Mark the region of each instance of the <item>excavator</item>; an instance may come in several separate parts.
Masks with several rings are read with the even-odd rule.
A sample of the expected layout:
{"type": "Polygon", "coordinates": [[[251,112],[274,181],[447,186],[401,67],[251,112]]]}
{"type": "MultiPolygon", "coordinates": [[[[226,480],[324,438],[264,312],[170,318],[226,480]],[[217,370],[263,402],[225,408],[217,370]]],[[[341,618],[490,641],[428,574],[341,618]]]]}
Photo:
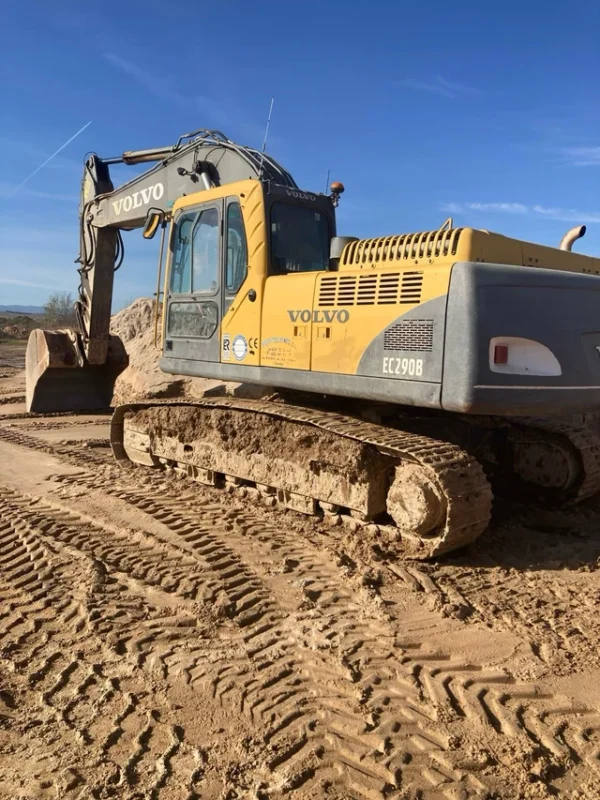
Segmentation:
{"type": "Polygon", "coordinates": [[[160,231],[154,342],[162,352],[160,367],[167,373],[264,386],[261,399],[224,395],[195,400],[140,402],[116,407],[111,422],[111,445],[117,461],[179,471],[199,483],[234,491],[236,487],[304,514],[329,515],[352,522],[351,530],[421,559],[435,557],[473,542],[489,525],[493,490],[556,504],[581,501],[600,490],[600,442],[580,417],[600,404],[600,260],[570,250],[586,228],[572,229],[556,249],[481,230],[454,227],[451,219],[436,230],[363,239],[337,235],[335,213],[344,185],[333,183],[329,194],[302,190],[287,171],[265,152],[235,143],[219,131],[200,130],[183,136],[171,147],[126,152],[119,158],[102,159],[93,153],[85,162],[80,205],[79,292],[75,307],[79,330],[31,332],[26,355],[27,411],[46,413],[110,408],[115,379],[128,364],[123,343],[109,333],[114,275],[125,257],[121,231],[141,228],[147,240],[160,231]],[[110,179],[111,164],[152,165],[117,189],[110,179]]]}

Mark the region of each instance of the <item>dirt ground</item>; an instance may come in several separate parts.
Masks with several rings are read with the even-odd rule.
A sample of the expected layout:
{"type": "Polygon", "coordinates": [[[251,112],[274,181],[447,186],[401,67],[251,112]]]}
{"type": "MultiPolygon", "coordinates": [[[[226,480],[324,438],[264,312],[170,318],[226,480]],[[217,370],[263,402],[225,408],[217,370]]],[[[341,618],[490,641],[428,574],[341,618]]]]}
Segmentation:
{"type": "Polygon", "coordinates": [[[24,414],[23,343],[0,343],[0,798],[148,798],[159,800],[358,798],[600,798],[600,500],[563,512],[497,504],[492,527],[477,543],[449,558],[425,564],[399,558],[381,561],[357,545],[356,534],[338,527],[140,467],[122,469],[111,460],[107,415],[28,416],[24,414]]]}

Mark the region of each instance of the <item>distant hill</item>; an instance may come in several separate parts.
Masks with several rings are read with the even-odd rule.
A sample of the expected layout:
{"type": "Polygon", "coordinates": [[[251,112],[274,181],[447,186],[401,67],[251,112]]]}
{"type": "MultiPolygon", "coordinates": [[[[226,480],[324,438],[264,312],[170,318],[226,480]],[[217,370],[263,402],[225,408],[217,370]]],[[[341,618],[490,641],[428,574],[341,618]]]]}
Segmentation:
{"type": "Polygon", "coordinates": [[[17,305],[0,305],[0,312],[13,312],[19,314],[44,314],[44,308],[39,306],[17,305]]]}

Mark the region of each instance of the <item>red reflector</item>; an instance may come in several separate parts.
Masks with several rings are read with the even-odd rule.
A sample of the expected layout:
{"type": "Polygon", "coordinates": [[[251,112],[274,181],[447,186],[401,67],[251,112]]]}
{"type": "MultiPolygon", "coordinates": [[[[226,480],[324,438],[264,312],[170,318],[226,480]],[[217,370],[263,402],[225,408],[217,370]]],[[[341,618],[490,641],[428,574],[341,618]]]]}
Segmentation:
{"type": "Polygon", "coordinates": [[[507,364],[508,360],[508,345],[496,345],[494,349],[494,363],[497,365],[503,365],[507,364]]]}

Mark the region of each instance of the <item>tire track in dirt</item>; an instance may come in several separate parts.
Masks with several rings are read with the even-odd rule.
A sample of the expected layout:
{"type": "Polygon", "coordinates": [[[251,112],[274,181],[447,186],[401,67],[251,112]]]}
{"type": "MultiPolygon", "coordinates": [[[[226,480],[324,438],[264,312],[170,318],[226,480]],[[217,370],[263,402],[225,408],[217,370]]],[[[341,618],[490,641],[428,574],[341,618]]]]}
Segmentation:
{"type": "Polygon", "coordinates": [[[3,617],[0,629],[0,651],[4,662],[12,665],[14,676],[20,680],[22,692],[32,697],[28,705],[38,709],[34,737],[38,746],[41,739],[54,753],[56,763],[42,782],[63,797],[74,791],[78,797],[82,784],[87,784],[94,797],[141,797],[161,798],[164,787],[169,787],[169,797],[197,798],[201,777],[197,763],[202,761],[196,748],[186,745],[182,728],[161,721],[166,710],[160,700],[156,705],[147,702],[148,686],[135,687],[128,672],[114,659],[107,658],[98,642],[90,648],[90,615],[81,596],[93,590],[100,580],[93,563],[78,564],[78,571],[43,543],[34,528],[21,519],[11,523],[12,509],[3,492],[0,506],[3,522],[0,531],[0,593],[3,617]],[[78,769],[62,770],[64,752],[72,755],[78,769]],[[132,686],[127,691],[123,687],[124,680],[132,686]],[[64,590],[72,586],[73,596],[64,590]],[[83,749],[88,754],[74,756],[83,749]]]}
{"type": "Polygon", "coordinates": [[[25,402],[25,395],[18,395],[11,392],[4,395],[0,395],[0,405],[5,405],[16,404],[25,402]]]}
{"type": "MultiPolygon", "coordinates": [[[[22,419],[26,420],[26,424],[14,424],[15,417],[11,415],[2,418],[10,420],[10,427],[14,430],[19,430],[26,433],[28,431],[66,429],[83,424],[86,428],[101,427],[106,430],[108,424],[106,415],[94,419],[86,418],[82,421],[74,422],[74,415],[66,412],[61,414],[67,419],[56,419],[44,417],[36,417],[29,414],[23,414],[22,419]]],[[[105,438],[101,441],[108,442],[108,439],[105,438]]],[[[61,416],[60,413],[55,416],[61,416]]]]}
{"type": "MultiPolygon", "coordinates": [[[[596,731],[600,718],[598,711],[573,704],[538,685],[517,681],[505,670],[485,668],[441,653],[424,653],[420,646],[395,637],[389,648],[380,646],[384,637],[373,638],[349,621],[354,595],[340,590],[339,581],[331,580],[331,571],[307,557],[306,549],[298,545],[292,553],[287,539],[287,558],[295,558],[300,565],[312,598],[329,616],[328,639],[338,647],[343,659],[354,672],[362,692],[364,705],[372,714],[374,731],[384,740],[396,760],[388,765],[409,774],[411,752],[404,752],[394,733],[401,727],[414,726],[414,741],[429,752],[432,763],[423,774],[435,785],[448,791],[460,789],[454,782],[461,769],[476,773],[487,765],[489,759],[476,744],[470,755],[465,756],[472,730],[488,730],[491,745],[505,737],[525,756],[535,751],[533,770],[543,782],[569,769],[569,781],[586,782],[590,768],[597,774],[599,770],[597,743],[590,741],[590,735],[596,731]],[[413,725],[420,714],[425,716],[434,732],[436,722],[459,723],[454,730],[466,730],[461,751],[447,752],[438,736],[423,742],[431,734],[413,725]]],[[[243,533],[286,543],[280,532],[256,526],[251,514],[240,514],[243,533]]]]}
{"type": "MultiPolygon", "coordinates": [[[[195,518],[180,514],[148,497],[120,491],[114,495],[144,505],[146,512],[156,516],[207,561],[213,573],[220,573],[221,591],[226,593],[230,605],[228,612],[237,627],[240,650],[238,658],[224,658],[222,666],[203,665],[195,672],[187,667],[190,683],[199,682],[199,687],[210,687],[214,696],[224,703],[232,701],[264,727],[264,737],[271,753],[270,770],[282,772],[286,789],[312,791],[312,787],[331,781],[358,797],[380,796],[408,785],[407,775],[389,769],[378,733],[371,733],[360,702],[360,690],[345,664],[339,669],[336,662],[319,656],[298,645],[268,592],[237,557],[213,534],[201,531],[195,518]]],[[[55,540],[91,553],[105,563],[144,581],[154,578],[163,589],[191,599],[198,595],[196,586],[184,586],[163,553],[159,553],[162,574],[149,548],[142,548],[139,542],[128,540],[107,542],[106,530],[77,518],[77,514],[56,509],[45,501],[34,502],[33,508],[25,509],[21,496],[12,495],[9,504],[55,540]]],[[[482,796],[483,785],[479,780],[474,787],[467,775],[456,775],[456,782],[472,797],[482,796]]],[[[147,644],[155,657],[152,635],[141,642],[139,638],[133,649],[141,652],[147,644]]],[[[172,672],[173,664],[162,653],[159,658],[163,674],[172,672]]],[[[428,762],[429,755],[414,747],[411,760],[428,762]]],[[[422,768],[415,765],[414,780],[422,783],[422,768]]],[[[191,572],[179,554],[177,564],[186,572],[191,572]]],[[[213,580],[205,567],[201,580],[213,580]]],[[[174,670],[180,670],[186,659],[181,657],[174,670]]],[[[437,746],[442,747],[443,738],[437,737],[437,746]]],[[[421,740],[431,741],[425,733],[421,740]]],[[[444,796],[435,792],[426,796],[444,796]]],[[[422,732],[422,722],[415,726],[422,732]]]]}
{"type": "MultiPolygon", "coordinates": [[[[539,771],[549,773],[555,761],[568,761],[570,770],[583,763],[597,769],[596,733],[597,721],[594,711],[570,707],[553,697],[541,696],[537,687],[518,684],[510,675],[483,669],[468,663],[449,663],[445,656],[425,656],[407,642],[392,641],[387,633],[388,648],[374,647],[381,638],[353,623],[340,625],[339,621],[363,615],[364,609],[352,605],[352,596],[340,592],[339,573],[318,579],[319,567],[313,556],[307,563],[307,552],[291,546],[290,536],[247,515],[230,520],[232,526],[241,528],[243,536],[276,544],[289,563],[297,562],[299,580],[305,581],[307,602],[317,607],[321,616],[332,596],[338,599],[332,622],[323,627],[328,643],[336,648],[340,662],[360,690],[360,705],[362,718],[349,752],[363,753],[367,733],[375,732],[373,740],[376,753],[383,734],[388,758],[377,752],[378,764],[385,764],[387,785],[378,774],[369,786],[397,786],[402,779],[410,783],[410,761],[414,756],[401,740],[396,746],[394,740],[412,736],[413,748],[426,753],[431,764],[423,773],[417,757],[415,769],[422,785],[422,774],[445,794],[457,786],[464,787],[464,772],[485,770],[487,760],[479,754],[470,758],[448,755],[450,737],[421,736],[422,727],[439,728],[440,723],[475,722],[502,737],[524,741],[540,751],[539,771]],[[402,670],[389,668],[401,652],[402,670]],[[357,639],[363,642],[355,652],[357,639]],[[407,735],[410,723],[414,731],[407,735]]],[[[213,694],[224,701],[241,689],[241,706],[262,724],[265,711],[272,716],[292,708],[296,719],[288,720],[284,730],[294,725],[297,731],[288,761],[295,757],[292,781],[306,789],[328,769],[324,748],[317,745],[319,769],[304,766],[303,759],[309,742],[317,738],[306,736],[306,715],[297,714],[298,698],[294,685],[295,669],[273,669],[275,683],[267,689],[278,692],[275,701],[262,699],[263,689],[239,662],[230,658],[213,681],[213,694]]],[[[155,491],[116,490],[104,480],[102,490],[133,505],[170,526],[179,535],[186,534],[186,527],[197,528],[198,518],[180,511],[189,498],[181,496],[157,503],[155,491]]],[[[173,646],[162,655],[154,656],[155,633],[132,635],[132,645],[141,655],[141,664],[146,660],[145,650],[152,649],[151,659],[168,675],[169,660],[178,661],[173,646]]],[[[393,568],[407,585],[440,593],[434,581],[414,566],[407,565],[393,568]]],[[[202,666],[189,676],[194,683],[208,677],[202,666]]],[[[461,593],[450,588],[445,598],[464,603],[461,593]]],[[[266,649],[283,646],[276,630],[266,649]]],[[[223,552],[220,540],[209,543],[215,553],[223,552]]],[[[223,507],[217,504],[215,521],[223,521],[223,507]]],[[[88,487],[99,487],[97,477],[88,476],[88,487]]],[[[347,736],[353,725],[347,722],[340,726],[347,736]]],[[[330,769],[337,775],[345,770],[338,764],[330,769]]],[[[341,735],[335,743],[340,749],[341,735]]],[[[72,478],[61,479],[67,484],[72,478]]]]}
{"type": "Polygon", "coordinates": [[[58,442],[47,442],[42,439],[27,434],[18,429],[0,426],[0,441],[5,441],[11,444],[57,456],[68,462],[88,467],[92,464],[98,466],[110,466],[114,465],[108,439],[95,439],[85,442],[78,440],[71,441],[65,440],[58,442]]]}
{"type": "Polygon", "coordinates": [[[423,567],[409,566],[394,568],[394,572],[407,581],[416,591],[426,593],[446,615],[473,622],[480,622],[500,631],[518,631],[529,642],[533,655],[554,674],[570,674],[576,666],[585,669],[594,664],[600,665],[597,643],[600,636],[600,619],[597,613],[600,596],[595,575],[594,559],[589,559],[590,565],[584,559],[580,568],[557,570],[560,562],[552,562],[552,570],[544,570],[543,563],[536,572],[508,566],[464,567],[460,565],[423,567]]]}
{"type": "MultiPolygon", "coordinates": [[[[507,737],[526,754],[531,747],[536,751],[535,766],[543,780],[565,762],[569,762],[570,775],[581,764],[597,766],[597,753],[586,732],[595,730],[599,718],[595,711],[571,706],[559,698],[541,692],[538,686],[519,683],[504,671],[486,669],[439,654],[423,654],[419,647],[395,639],[382,627],[375,633],[373,619],[357,623],[364,614],[364,606],[357,605],[352,594],[340,589],[339,573],[309,552],[309,548],[257,520],[252,513],[229,512],[244,541],[267,543],[269,549],[275,548],[300,581],[311,609],[297,618],[300,623],[315,624],[314,609],[318,609],[318,629],[330,648],[335,648],[339,662],[349,671],[361,694],[361,706],[370,716],[363,730],[362,741],[371,738],[378,748],[385,741],[385,753],[380,753],[381,761],[395,778],[409,783],[426,777],[431,784],[450,796],[453,791],[463,790],[468,773],[478,772],[489,766],[489,758],[475,747],[472,754],[448,753],[448,736],[439,735],[440,723],[455,722],[476,725],[501,739],[507,737]],[[425,753],[430,762],[425,769],[417,756],[425,753]]],[[[188,496],[157,501],[155,490],[136,492],[105,487],[107,491],[170,523],[179,534],[199,517],[179,511],[183,505],[194,509],[188,496]]],[[[234,669],[228,663],[219,679],[230,690],[234,669]]],[[[470,774],[474,790],[485,791],[470,774]]],[[[64,482],[77,482],[72,476],[65,476],[64,482]]],[[[198,506],[199,514],[206,513],[206,507],[198,506]]],[[[284,692],[281,696],[282,704],[288,700],[284,692]]],[[[228,543],[236,542],[230,533],[228,543]]],[[[354,743],[354,752],[361,749],[354,743]]]]}

